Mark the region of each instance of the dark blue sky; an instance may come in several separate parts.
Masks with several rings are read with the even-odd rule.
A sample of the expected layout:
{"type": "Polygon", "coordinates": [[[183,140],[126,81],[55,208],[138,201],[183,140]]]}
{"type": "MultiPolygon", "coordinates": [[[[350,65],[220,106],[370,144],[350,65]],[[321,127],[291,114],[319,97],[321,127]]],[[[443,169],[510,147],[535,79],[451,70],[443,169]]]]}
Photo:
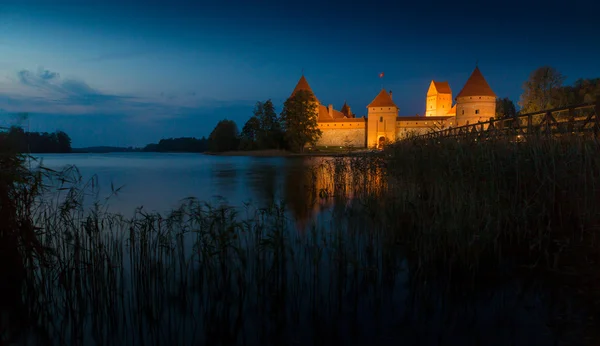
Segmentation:
{"type": "Polygon", "coordinates": [[[32,131],[51,131],[62,129],[70,134],[76,147],[94,145],[140,146],[166,137],[207,136],[218,121],[224,118],[234,119],[241,128],[250,115],[255,101],[273,99],[278,111],[300,77],[302,68],[318,99],[339,109],[346,99],[358,116],[366,115],[366,105],[376,96],[382,85],[393,93],[402,115],[422,114],[425,106],[425,95],[431,79],[449,81],[454,95],[458,93],[478,61],[480,69],[498,96],[507,96],[517,102],[521,92],[521,86],[533,69],[550,64],[567,76],[568,84],[579,78],[600,77],[600,26],[594,13],[600,7],[591,0],[474,2],[470,1],[436,2],[365,1],[361,3],[313,1],[242,1],[186,2],[182,1],[0,0],[0,126],[13,123],[15,112],[29,111],[28,125],[32,131]],[[382,81],[378,77],[379,72],[386,73],[382,81]]]}

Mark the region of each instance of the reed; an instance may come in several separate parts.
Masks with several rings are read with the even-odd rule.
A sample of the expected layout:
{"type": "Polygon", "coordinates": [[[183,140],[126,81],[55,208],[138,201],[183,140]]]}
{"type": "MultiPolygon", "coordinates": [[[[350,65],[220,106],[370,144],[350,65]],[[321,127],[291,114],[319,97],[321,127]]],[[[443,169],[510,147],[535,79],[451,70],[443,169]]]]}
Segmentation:
{"type": "Polygon", "coordinates": [[[107,201],[97,201],[92,208],[84,207],[86,199],[97,199],[97,180],[85,181],[74,167],[61,172],[27,167],[27,157],[6,153],[3,159],[1,200],[3,225],[0,244],[7,244],[0,253],[19,265],[0,265],[2,278],[11,278],[12,295],[6,300],[22,304],[0,307],[10,321],[20,320],[24,323],[0,326],[0,341],[9,339],[56,345],[259,344],[392,343],[400,339],[408,343],[440,341],[468,344],[488,340],[509,344],[536,333],[538,345],[561,340],[581,340],[580,324],[565,330],[547,327],[563,317],[575,321],[586,316],[581,309],[564,310],[573,303],[593,296],[554,296],[566,276],[583,282],[591,270],[583,261],[598,257],[596,239],[599,165],[597,141],[563,137],[560,141],[533,139],[523,143],[495,142],[476,143],[409,141],[393,144],[380,155],[356,155],[346,158],[312,159],[300,178],[307,208],[317,207],[323,212],[300,229],[285,203],[274,202],[266,207],[214,205],[190,198],[168,214],[147,213],[140,207],[131,219],[107,212],[107,201]],[[545,301],[538,326],[503,328],[499,335],[480,330],[484,304],[492,304],[495,316],[515,315],[523,301],[545,301]],[[466,330],[452,334],[442,327],[453,323],[466,330]],[[525,285],[532,276],[541,286],[525,285]]]}

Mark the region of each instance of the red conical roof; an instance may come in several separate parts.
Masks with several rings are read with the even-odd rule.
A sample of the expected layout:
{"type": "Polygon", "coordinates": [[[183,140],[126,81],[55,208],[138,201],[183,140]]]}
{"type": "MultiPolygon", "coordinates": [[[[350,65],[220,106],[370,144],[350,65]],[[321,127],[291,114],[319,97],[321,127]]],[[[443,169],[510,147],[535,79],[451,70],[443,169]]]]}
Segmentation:
{"type": "Polygon", "coordinates": [[[496,97],[496,96],[478,68],[477,66],[467,81],[463,88],[458,94],[456,98],[468,96],[489,96],[496,97]]]}
{"type": "Polygon", "coordinates": [[[301,90],[306,91],[307,91],[312,94],[316,101],[318,102],[318,100],[315,95],[308,83],[304,75],[302,75],[296,86],[293,91],[291,95],[292,96],[297,92],[301,90]]]}
{"type": "Polygon", "coordinates": [[[386,91],[387,90],[383,89],[381,91],[375,98],[367,107],[367,108],[372,107],[394,107],[398,108],[396,105],[393,101],[391,97],[386,91]]]}

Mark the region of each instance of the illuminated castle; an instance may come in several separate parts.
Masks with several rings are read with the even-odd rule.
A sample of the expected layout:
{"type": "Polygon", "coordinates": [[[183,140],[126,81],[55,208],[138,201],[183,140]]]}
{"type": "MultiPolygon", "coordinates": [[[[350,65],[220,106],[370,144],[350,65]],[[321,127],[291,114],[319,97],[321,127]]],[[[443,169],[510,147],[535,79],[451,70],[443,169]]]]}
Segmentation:
{"type": "Polygon", "coordinates": [[[392,93],[382,89],[379,93],[367,107],[367,117],[357,117],[345,101],[340,111],[333,109],[332,105],[325,106],[318,100],[304,76],[301,77],[292,94],[300,90],[308,91],[314,96],[318,112],[318,127],[323,132],[317,146],[369,147],[367,148],[381,147],[387,143],[402,139],[412,134],[422,134],[434,130],[486,121],[495,116],[496,96],[481,73],[477,66],[453,101],[452,96],[452,90],[447,82],[431,81],[426,97],[426,107],[424,116],[399,116],[399,108],[392,98],[392,93]]]}

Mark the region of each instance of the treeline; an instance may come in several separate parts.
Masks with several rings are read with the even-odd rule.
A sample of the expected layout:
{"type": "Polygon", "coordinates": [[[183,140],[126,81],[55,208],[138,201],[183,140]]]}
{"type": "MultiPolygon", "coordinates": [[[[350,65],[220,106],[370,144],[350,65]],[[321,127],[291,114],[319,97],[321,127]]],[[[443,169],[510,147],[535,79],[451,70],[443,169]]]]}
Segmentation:
{"type": "Polygon", "coordinates": [[[69,153],[72,151],[71,144],[71,139],[64,131],[57,131],[53,133],[43,132],[26,132],[20,127],[12,126],[8,131],[0,132],[0,147],[5,149],[8,148],[15,151],[25,153],[69,153]]]}
{"type": "Polygon", "coordinates": [[[322,134],[317,125],[317,104],[312,93],[302,90],[295,93],[285,101],[282,111],[278,117],[271,99],[264,102],[257,102],[252,116],[245,124],[240,133],[235,122],[228,120],[223,120],[218,123],[208,138],[208,147],[210,151],[219,152],[235,150],[251,150],[282,149],[302,152],[306,144],[315,144],[322,134]]]}
{"type": "MultiPolygon", "coordinates": [[[[264,102],[257,102],[252,117],[246,122],[240,134],[236,122],[227,119],[220,121],[215,127],[208,138],[203,137],[199,139],[188,137],[162,139],[157,143],[148,144],[143,148],[127,148],[93,147],[76,149],[75,152],[124,152],[128,151],[159,152],[220,152],[236,150],[251,150],[282,149],[302,152],[306,144],[315,144],[321,135],[321,131],[317,128],[318,106],[313,94],[307,91],[302,90],[295,93],[285,101],[282,111],[278,116],[270,99],[264,102]]],[[[43,153],[66,153],[71,152],[71,141],[67,134],[59,130],[53,134],[25,133],[22,128],[14,127],[5,136],[20,152],[43,153]]]]}
{"type": "Polygon", "coordinates": [[[199,153],[207,151],[208,147],[208,140],[204,137],[198,139],[191,137],[183,137],[177,138],[161,139],[158,143],[154,143],[146,145],[141,151],[148,152],[194,152],[199,153]]]}
{"type": "Polygon", "coordinates": [[[72,153],[112,153],[133,152],[141,152],[143,148],[125,147],[103,146],[96,146],[94,147],[72,148],[72,153]]]}
{"type": "Polygon", "coordinates": [[[600,78],[584,79],[578,79],[571,85],[564,85],[566,77],[555,68],[548,66],[543,66],[533,71],[523,85],[523,92],[518,103],[521,110],[517,111],[514,102],[508,98],[498,98],[496,104],[496,118],[500,119],[549,109],[564,107],[577,104],[596,102],[600,97],[600,78]]]}

